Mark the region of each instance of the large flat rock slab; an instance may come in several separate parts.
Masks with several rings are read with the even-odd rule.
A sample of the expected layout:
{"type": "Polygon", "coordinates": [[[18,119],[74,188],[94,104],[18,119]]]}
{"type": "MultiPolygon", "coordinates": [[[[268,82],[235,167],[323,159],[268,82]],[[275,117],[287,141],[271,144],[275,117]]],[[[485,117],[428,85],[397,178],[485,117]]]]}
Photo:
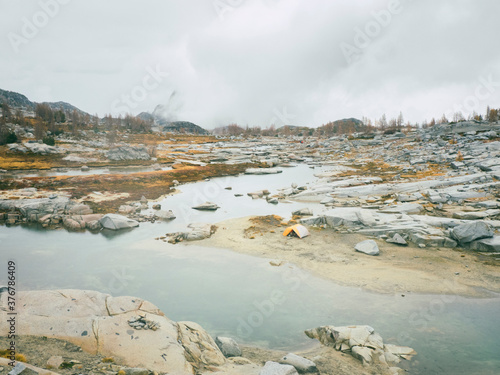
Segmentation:
{"type": "MultiPolygon", "coordinates": [[[[192,322],[174,322],[164,315],[155,305],[136,297],[113,297],[107,294],[92,291],[78,290],[56,290],[54,291],[33,291],[17,293],[17,334],[52,337],[69,341],[90,353],[120,358],[127,366],[146,368],[155,372],[178,374],[194,374],[207,368],[225,365],[225,359],[214,341],[202,327],[192,322]],[[139,316],[149,322],[156,329],[135,328],[129,323],[139,316]]],[[[4,288],[0,294],[0,320],[7,321],[7,292],[4,288]]],[[[3,323],[0,327],[0,335],[8,335],[8,327],[3,323]]]]}

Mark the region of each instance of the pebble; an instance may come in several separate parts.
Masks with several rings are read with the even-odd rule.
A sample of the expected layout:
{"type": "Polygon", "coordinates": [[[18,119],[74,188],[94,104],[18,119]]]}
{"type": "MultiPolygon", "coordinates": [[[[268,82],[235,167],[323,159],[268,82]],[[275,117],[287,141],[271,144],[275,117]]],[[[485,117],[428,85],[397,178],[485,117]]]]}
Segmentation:
{"type": "Polygon", "coordinates": [[[17,375],[23,372],[26,368],[26,366],[22,363],[18,362],[12,369],[9,373],[9,375],[17,375]]]}

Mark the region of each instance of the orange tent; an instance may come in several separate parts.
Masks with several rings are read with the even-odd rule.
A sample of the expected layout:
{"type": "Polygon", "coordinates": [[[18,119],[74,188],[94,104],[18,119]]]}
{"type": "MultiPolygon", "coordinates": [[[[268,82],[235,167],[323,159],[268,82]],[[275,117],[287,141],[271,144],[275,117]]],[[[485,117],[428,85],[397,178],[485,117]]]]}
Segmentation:
{"type": "Polygon", "coordinates": [[[306,236],[310,235],[310,234],[307,228],[300,224],[297,224],[290,227],[289,227],[283,232],[283,236],[294,235],[295,235],[300,238],[306,237],[306,236]]]}

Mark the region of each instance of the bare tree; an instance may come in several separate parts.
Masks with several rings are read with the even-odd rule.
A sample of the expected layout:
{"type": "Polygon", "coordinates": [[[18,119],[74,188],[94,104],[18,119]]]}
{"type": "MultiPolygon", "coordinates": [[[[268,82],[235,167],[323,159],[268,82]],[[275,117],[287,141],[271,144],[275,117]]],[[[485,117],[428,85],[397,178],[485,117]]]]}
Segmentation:
{"type": "Polygon", "coordinates": [[[460,122],[465,120],[465,119],[462,113],[460,112],[455,112],[453,116],[453,121],[456,122],[460,122]]]}
{"type": "Polygon", "coordinates": [[[20,109],[17,109],[15,113],[15,119],[16,123],[22,126],[26,125],[25,124],[25,119],[23,113],[20,109]]]}
{"type": "Polygon", "coordinates": [[[114,125],[111,130],[108,131],[106,135],[106,137],[108,141],[108,143],[112,146],[115,144],[118,138],[118,134],[117,127],[118,126],[114,125]]]}
{"type": "Polygon", "coordinates": [[[490,109],[488,113],[488,115],[487,119],[490,123],[498,121],[499,117],[499,114],[497,109],[490,109]]]}
{"type": "Polygon", "coordinates": [[[234,123],[227,126],[227,134],[233,136],[239,135],[244,133],[245,129],[234,123]]]}
{"type": "Polygon", "coordinates": [[[127,129],[134,133],[141,133],[150,132],[152,124],[151,121],[147,121],[131,115],[127,114],[123,120],[123,126],[127,129]]]}
{"type": "Polygon", "coordinates": [[[0,105],[0,106],[2,109],[2,121],[7,122],[12,120],[12,113],[10,107],[7,102],[5,102],[0,105]]]}
{"type": "Polygon", "coordinates": [[[483,119],[482,115],[478,114],[476,111],[472,111],[474,112],[468,117],[470,117],[469,120],[482,121],[483,119]]]}
{"type": "Polygon", "coordinates": [[[50,106],[46,103],[38,103],[35,108],[35,115],[42,120],[48,122],[54,119],[54,115],[53,111],[50,106]]]}
{"type": "Polygon", "coordinates": [[[439,123],[444,124],[448,124],[449,122],[449,121],[444,113],[439,121],[439,123]]]}
{"type": "Polygon", "coordinates": [[[81,124],[81,120],[80,115],[76,109],[74,110],[73,110],[71,114],[72,131],[75,135],[77,131],[77,129],[81,124]]]}
{"type": "Polygon", "coordinates": [[[404,118],[402,112],[400,112],[397,118],[396,123],[397,128],[400,129],[403,127],[404,122],[404,118]]]}
{"type": "Polygon", "coordinates": [[[94,116],[94,121],[93,126],[95,130],[97,130],[99,126],[99,117],[97,113],[94,116]]]}
{"type": "Polygon", "coordinates": [[[43,122],[39,119],[38,118],[35,122],[34,127],[34,135],[37,140],[41,140],[44,137],[45,133],[45,126],[43,122]]]}
{"type": "Polygon", "coordinates": [[[378,126],[383,130],[387,128],[388,126],[388,124],[387,119],[385,114],[384,113],[378,121],[378,126]]]}

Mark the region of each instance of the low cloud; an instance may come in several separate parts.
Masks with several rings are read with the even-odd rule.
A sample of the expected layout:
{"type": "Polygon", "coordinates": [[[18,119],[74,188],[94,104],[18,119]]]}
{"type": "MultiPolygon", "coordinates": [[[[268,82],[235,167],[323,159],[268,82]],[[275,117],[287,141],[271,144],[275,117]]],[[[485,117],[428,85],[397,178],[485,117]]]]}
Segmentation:
{"type": "MultiPolygon", "coordinates": [[[[500,53],[496,41],[500,28],[497,17],[500,12],[500,3],[493,0],[474,2],[463,0],[433,2],[429,0],[318,1],[288,0],[221,1],[190,0],[175,3],[152,0],[125,4],[116,0],[106,2],[49,0],[27,1],[21,5],[13,0],[0,0],[0,47],[3,52],[0,62],[0,88],[21,92],[36,101],[61,100],[67,101],[90,113],[119,114],[115,102],[142,83],[148,68],[158,66],[169,75],[131,108],[126,109],[131,112],[152,111],[159,103],[176,115],[175,119],[191,121],[209,128],[235,122],[241,125],[266,126],[280,120],[276,113],[289,113],[285,120],[300,125],[316,126],[343,117],[379,117],[385,112],[390,118],[403,111],[406,119],[419,122],[437,116],[461,103],[474,93],[482,77],[492,76],[495,83],[500,81],[500,53]],[[23,23],[54,2],[59,2],[59,10],[28,42],[13,48],[9,35],[14,33],[22,37],[23,23]],[[345,44],[356,49],[355,59],[346,58],[345,44]],[[219,4],[227,5],[221,18],[219,4]],[[175,91],[175,107],[171,100],[175,91]]],[[[476,108],[482,112],[487,105],[499,107],[500,85],[485,99],[480,101],[476,108]]]]}

